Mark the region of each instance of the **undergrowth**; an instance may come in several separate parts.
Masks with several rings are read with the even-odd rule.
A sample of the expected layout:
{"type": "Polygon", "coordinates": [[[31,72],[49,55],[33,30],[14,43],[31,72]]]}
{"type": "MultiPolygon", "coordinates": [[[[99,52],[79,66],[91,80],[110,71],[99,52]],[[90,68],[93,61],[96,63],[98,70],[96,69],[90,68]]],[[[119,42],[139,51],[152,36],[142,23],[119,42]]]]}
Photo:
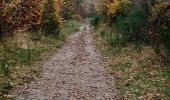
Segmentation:
{"type": "Polygon", "coordinates": [[[18,87],[24,86],[26,84],[36,79],[41,71],[41,67],[44,61],[46,60],[55,53],[56,53],[63,44],[66,37],[72,33],[78,31],[79,29],[79,25],[75,22],[71,21],[65,23],[61,32],[57,37],[52,35],[45,36],[41,36],[37,39],[39,40],[26,39],[26,40],[30,40],[26,43],[27,47],[25,48],[21,48],[23,47],[17,44],[19,43],[8,41],[4,41],[0,43],[0,99],[6,99],[11,97],[11,90],[17,91],[18,87]]]}
{"type": "Polygon", "coordinates": [[[113,43],[108,40],[113,39],[115,39],[114,34],[112,34],[112,38],[111,39],[109,33],[101,33],[101,32],[100,28],[95,34],[98,49],[99,49],[102,54],[104,59],[111,70],[111,74],[115,77],[116,81],[116,85],[119,91],[120,99],[127,100],[169,100],[170,98],[170,72],[168,64],[164,64],[159,56],[155,54],[154,50],[153,49],[150,45],[142,44],[138,44],[138,48],[134,43],[127,43],[126,45],[122,45],[117,43],[113,43]],[[114,44],[115,46],[112,45],[114,44]]]}

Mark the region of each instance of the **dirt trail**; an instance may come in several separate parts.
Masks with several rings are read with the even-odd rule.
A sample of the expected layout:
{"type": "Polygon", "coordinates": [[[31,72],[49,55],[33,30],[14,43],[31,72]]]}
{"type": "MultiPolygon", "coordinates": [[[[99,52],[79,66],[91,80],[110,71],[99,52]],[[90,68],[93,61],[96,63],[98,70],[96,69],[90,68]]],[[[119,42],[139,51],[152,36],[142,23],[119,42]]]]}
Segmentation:
{"type": "Polygon", "coordinates": [[[94,43],[92,33],[91,35],[89,30],[90,30],[88,25],[83,25],[85,26],[80,27],[80,31],[76,33],[71,35],[67,40],[65,44],[57,54],[49,61],[44,64],[43,68],[42,77],[40,81],[36,83],[30,85],[30,88],[26,89],[27,92],[16,98],[19,100],[72,100],[115,100],[116,98],[114,85],[114,81],[112,77],[106,70],[101,60],[101,58],[96,48],[94,43]]]}

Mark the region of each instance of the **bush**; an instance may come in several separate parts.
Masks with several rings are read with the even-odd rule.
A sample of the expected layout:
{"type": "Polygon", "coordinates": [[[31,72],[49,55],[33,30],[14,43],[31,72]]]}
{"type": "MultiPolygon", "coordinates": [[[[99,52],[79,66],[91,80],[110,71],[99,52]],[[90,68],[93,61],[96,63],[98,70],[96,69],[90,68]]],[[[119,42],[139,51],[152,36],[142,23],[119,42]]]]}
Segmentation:
{"type": "Polygon", "coordinates": [[[127,20],[126,16],[120,15],[119,15],[115,21],[114,25],[116,25],[112,27],[116,27],[117,31],[116,29],[117,33],[119,33],[119,36],[120,34],[123,40],[127,40],[130,36],[129,31],[130,33],[128,22],[127,24],[127,20]]]}
{"type": "Polygon", "coordinates": [[[59,13],[55,11],[54,4],[55,2],[51,0],[48,0],[45,5],[44,11],[43,14],[43,23],[42,32],[46,35],[55,35],[55,36],[59,34],[60,32],[60,18],[57,14],[59,13]]]}
{"type": "Polygon", "coordinates": [[[97,27],[101,21],[102,17],[101,19],[101,15],[96,15],[92,17],[90,21],[91,25],[95,27],[97,27]]]}
{"type": "Polygon", "coordinates": [[[149,20],[150,22],[150,38],[154,48],[156,52],[156,53],[160,54],[161,53],[162,43],[163,43],[165,47],[166,47],[170,54],[170,46],[169,46],[170,44],[169,35],[170,37],[169,33],[170,31],[169,26],[170,28],[169,20],[170,14],[169,12],[170,8],[170,4],[169,2],[165,0],[166,1],[161,1],[154,4],[151,8],[149,20]]]}
{"type": "Polygon", "coordinates": [[[117,28],[117,32],[121,35],[122,40],[125,42],[129,41],[133,42],[134,40],[134,42],[141,41],[147,41],[147,37],[145,33],[144,35],[145,32],[144,32],[148,25],[149,25],[148,22],[147,16],[145,14],[147,13],[143,10],[138,8],[138,9],[136,8],[135,10],[131,10],[131,12],[130,12],[126,15],[120,14],[116,19],[113,25],[117,28]]]}
{"type": "Polygon", "coordinates": [[[70,11],[63,11],[61,14],[64,19],[67,20],[71,20],[73,17],[74,13],[70,11]]]}
{"type": "Polygon", "coordinates": [[[131,11],[127,17],[127,21],[129,28],[129,33],[135,38],[132,38],[136,41],[142,41],[146,40],[147,37],[146,37],[144,32],[145,30],[149,25],[147,16],[145,10],[142,8],[143,9],[137,8],[136,9],[131,11]]]}
{"type": "Polygon", "coordinates": [[[159,33],[161,37],[161,39],[162,39],[164,44],[170,54],[170,22],[167,17],[163,17],[163,19],[162,17],[160,21],[162,22],[162,25],[158,25],[157,27],[159,31],[159,33]]]}

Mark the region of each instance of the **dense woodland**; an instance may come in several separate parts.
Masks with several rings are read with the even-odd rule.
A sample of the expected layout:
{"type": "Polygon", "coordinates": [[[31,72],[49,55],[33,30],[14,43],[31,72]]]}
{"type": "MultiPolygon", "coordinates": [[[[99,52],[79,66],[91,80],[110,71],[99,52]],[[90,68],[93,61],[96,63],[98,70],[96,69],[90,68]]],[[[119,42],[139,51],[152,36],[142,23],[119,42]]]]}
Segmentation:
{"type": "Polygon", "coordinates": [[[98,47],[101,52],[105,55],[107,62],[108,60],[109,65],[112,69],[112,73],[117,79],[117,85],[120,91],[121,98],[127,100],[125,99],[132,100],[154,100],[158,99],[167,100],[169,99],[170,88],[169,79],[170,74],[169,67],[170,57],[169,59],[170,49],[170,4],[169,0],[100,0],[100,1],[96,9],[96,15],[92,17],[90,22],[94,27],[94,32],[96,32],[97,42],[98,47]],[[164,81],[161,79],[165,79],[164,81]]]}
{"type": "MultiPolygon", "coordinates": [[[[126,41],[133,42],[144,42],[148,43],[148,42],[152,44],[155,50],[155,52],[160,53],[161,46],[164,45],[167,49],[167,55],[169,51],[170,42],[168,42],[169,40],[169,13],[170,5],[168,0],[109,0],[111,1],[103,0],[101,6],[100,4],[96,13],[97,14],[91,21],[93,25],[98,26],[98,24],[105,22],[109,27],[113,28],[118,31],[118,33],[116,39],[120,39],[116,42],[121,42],[119,43],[115,43],[116,45],[119,44],[124,45],[128,42],[126,41]]],[[[168,56],[166,55],[160,55],[163,56],[168,56]]],[[[115,40],[111,41],[114,42],[114,41],[115,40]]]]}
{"type": "MultiPolygon", "coordinates": [[[[95,29],[91,31],[99,34],[102,40],[96,38],[97,42],[106,41],[107,43],[103,45],[108,45],[110,49],[107,50],[111,51],[115,49],[115,48],[122,49],[133,45],[137,51],[137,53],[142,53],[143,47],[148,46],[152,48],[154,53],[159,60],[155,63],[160,62],[161,68],[155,68],[162,71],[166,70],[166,73],[162,73],[166,78],[164,82],[160,83],[164,85],[163,90],[155,90],[159,94],[158,98],[164,98],[166,100],[170,99],[170,79],[169,63],[170,61],[170,4],[169,0],[0,0],[0,50],[0,97],[4,98],[6,94],[8,94],[10,90],[18,85],[22,85],[27,82],[33,79],[32,72],[34,76],[38,69],[33,71],[34,67],[33,65],[37,56],[40,56],[45,51],[49,51],[43,47],[46,47],[51,51],[47,45],[60,47],[65,38],[67,32],[74,32],[78,30],[79,25],[76,23],[85,19],[89,20],[90,24],[95,29]],[[21,45],[23,41],[18,41],[23,34],[29,33],[29,38],[26,44],[28,46],[23,46],[21,45]],[[13,37],[17,37],[17,41],[13,42],[13,37]],[[37,46],[31,44],[36,44],[41,41],[38,45],[38,49],[37,50],[37,46]],[[31,76],[31,78],[27,76],[28,72],[31,76]],[[29,69],[28,66],[32,66],[32,68],[29,69]],[[24,82],[21,82],[23,78],[24,82]],[[24,73],[24,76],[21,75],[24,73]],[[44,46],[44,42],[46,45],[44,46]]],[[[143,93],[133,92],[136,97],[140,97],[148,93],[143,93]]],[[[152,100],[151,98],[146,100],[152,100]]]]}
{"type": "Polygon", "coordinates": [[[39,63],[46,58],[47,59],[51,55],[55,53],[62,45],[64,41],[66,36],[70,34],[79,30],[79,26],[74,20],[80,20],[79,11],[83,9],[80,4],[82,0],[0,0],[0,99],[8,98],[5,95],[9,94],[10,90],[14,90],[18,86],[22,86],[26,83],[28,83],[35,78],[40,70],[39,63]]]}
{"type": "Polygon", "coordinates": [[[44,33],[55,34],[55,35],[59,34],[63,21],[66,15],[67,14],[72,13],[72,15],[68,15],[71,17],[75,13],[74,9],[71,11],[66,11],[68,10],[72,9],[73,5],[73,1],[69,0],[70,1],[65,0],[67,1],[54,0],[56,1],[50,0],[42,0],[44,1],[36,0],[27,0],[29,1],[21,0],[2,0],[1,5],[0,12],[1,10],[1,32],[0,30],[1,35],[11,32],[11,33],[15,30],[20,30],[37,31],[41,30],[43,34],[44,33]],[[63,10],[67,12],[60,13],[61,9],[61,5],[63,10]],[[67,9],[66,7],[67,5],[67,9]]]}

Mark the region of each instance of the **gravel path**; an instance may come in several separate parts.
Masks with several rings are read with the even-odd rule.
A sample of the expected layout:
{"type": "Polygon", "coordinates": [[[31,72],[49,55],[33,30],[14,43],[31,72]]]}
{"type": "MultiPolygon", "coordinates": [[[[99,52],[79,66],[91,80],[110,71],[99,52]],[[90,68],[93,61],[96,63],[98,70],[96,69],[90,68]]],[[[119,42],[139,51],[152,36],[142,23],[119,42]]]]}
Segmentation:
{"type": "Polygon", "coordinates": [[[71,35],[67,40],[65,44],[57,54],[49,61],[44,64],[43,68],[42,77],[39,82],[30,85],[30,88],[27,89],[28,93],[23,94],[16,99],[21,100],[115,100],[117,99],[115,93],[114,81],[112,77],[106,70],[101,60],[101,57],[96,49],[92,34],[91,35],[89,30],[90,30],[88,25],[83,25],[85,26],[80,27],[80,31],[76,33],[71,35]]]}

